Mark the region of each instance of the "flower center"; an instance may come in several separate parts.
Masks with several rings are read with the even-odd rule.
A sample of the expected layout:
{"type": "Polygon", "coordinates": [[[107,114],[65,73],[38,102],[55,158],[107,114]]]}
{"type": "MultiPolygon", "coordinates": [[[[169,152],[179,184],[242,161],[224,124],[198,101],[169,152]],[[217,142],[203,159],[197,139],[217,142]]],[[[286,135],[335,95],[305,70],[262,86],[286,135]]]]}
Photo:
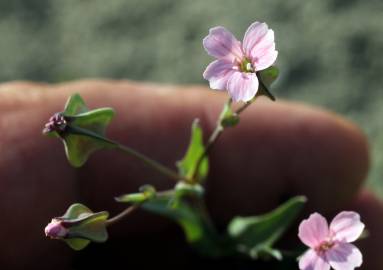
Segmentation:
{"type": "Polygon", "coordinates": [[[248,58],[244,58],[242,62],[240,63],[239,67],[241,72],[249,73],[253,73],[255,72],[255,68],[253,66],[251,62],[248,58]]]}
{"type": "Polygon", "coordinates": [[[325,241],[321,243],[316,249],[316,251],[320,252],[324,252],[327,251],[332,248],[335,244],[334,242],[330,241],[325,241]]]}

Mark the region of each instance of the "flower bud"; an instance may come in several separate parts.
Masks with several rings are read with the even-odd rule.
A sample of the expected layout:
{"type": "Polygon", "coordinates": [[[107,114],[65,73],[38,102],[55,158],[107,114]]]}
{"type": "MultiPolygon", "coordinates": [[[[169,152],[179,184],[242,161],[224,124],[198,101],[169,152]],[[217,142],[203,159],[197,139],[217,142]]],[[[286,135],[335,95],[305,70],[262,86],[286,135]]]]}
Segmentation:
{"type": "Polygon", "coordinates": [[[61,134],[66,131],[65,130],[67,126],[67,121],[65,117],[62,113],[56,113],[51,117],[50,117],[48,122],[45,125],[45,126],[43,130],[43,134],[47,134],[53,132],[58,132],[56,133],[61,134]]]}
{"type": "Polygon", "coordinates": [[[62,220],[56,219],[54,218],[45,228],[45,232],[46,236],[55,239],[60,239],[65,238],[68,234],[69,230],[68,229],[64,227],[62,220]]]}
{"type": "Polygon", "coordinates": [[[108,236],[106,228],[109,214],[105,211],[95,213],[85,206],[81,204],[72,204],[63,216],[54,218],[52,220],[45,228],[45,232],[46,236],[52,239],[59,239],[64,241],[71,247],[76,250],[84,249],[90,242],[104,242],[107,240],[108,236]]]}

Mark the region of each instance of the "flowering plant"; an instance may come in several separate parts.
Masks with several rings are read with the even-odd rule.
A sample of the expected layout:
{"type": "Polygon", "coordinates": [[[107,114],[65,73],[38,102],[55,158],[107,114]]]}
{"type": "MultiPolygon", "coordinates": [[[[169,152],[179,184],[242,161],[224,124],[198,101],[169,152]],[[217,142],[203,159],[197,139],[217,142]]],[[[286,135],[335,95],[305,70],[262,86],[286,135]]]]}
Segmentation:
{"type": "MultiPolygon", "coordinates": [[[[103,149],[115,149],[138,159],[148,166],[174,181],[174,188],[167,190],[158,190],[152,185],[143,185],[136,193],[124,194],[115,198],[117,202],[130,205],[122,213],[110,218],[108,211],[94,212],[84,205],[77,203],[70,206],[63,216],[54,218],[45,228],[45,234],[50,238],[63,240],[75,250],[81,250],[92,242],[105,242],[108,237],[108,228],[139,208],[171,219],[182,227],[187,241],[204,256],[246,258],[250,260],[283,260],[303,254],[303,249],[288,251],[282,250],[276,246],[277,242],[296,220],[306,201],[304,195],[291,198],[272,211],[259,216],[235,217],[229,222],[226,232],[219,231],[212,222],[204,201],[204,183],[208,180],[209,164],[209,152],[226,129],[239,125],[241,114],[261,95],[276,100],[269,90],[271,84],[278,76],[279,70],[274,66],[278,53],[275,48],[274,33],[265,23],[254,22],[247,30],[242,43],[223,27],[213,27],[203,41],[204,47],[208,54],[216,58],[204,71],[203,76],[208,81],[212,89],[227,90],[230,96],[225,104],[218,118],[216,126],[205,143],[203,139],[203,131],[197,118],[192,124],[190,143],[183,158],[175,163],[178,170],[173,170],[133,149],[107,137],[106,130],[115,113],[112,108],[88,109],[80,95],[76,94],[69,98],[63,111],[53,115],[45,126],[43,133],[61,139],[64,143],[66,155],[71,165],[79,167],[85,164],[93,152],[103,149]]],[[[299,225],[299,237],[310,249],[300,258],[299,268],[303,270],[324,270],[332,267],[337,270],[352,269],[361,265],[362,256],[358,249],[350,243],[359,237],[365,227],[356,212],[341,212],[328,227],[325,219],[316,213],[299,225]]]]}

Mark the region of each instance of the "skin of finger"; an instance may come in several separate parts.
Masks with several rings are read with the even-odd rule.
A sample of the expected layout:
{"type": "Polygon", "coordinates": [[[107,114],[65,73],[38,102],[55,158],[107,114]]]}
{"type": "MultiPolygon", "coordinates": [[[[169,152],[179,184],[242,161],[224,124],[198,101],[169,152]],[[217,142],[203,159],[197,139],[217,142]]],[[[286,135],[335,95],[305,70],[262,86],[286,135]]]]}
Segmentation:
{"type": "Polygon", "coordinates": [[[361,214],[361,219],[364,224],[367,231],[367,237],[354,243],[361,251],[363,255],[363,264],[361,269],[372,269],[374,270],[383,269],[382,250],[381,248],[383,240],[383,205],[381,199],[377,198],[370,190],[363,190],[349,205],[347,209],[355,211],[361,214]]]}
{"type": "MultiPolygon", "coordinates": [[[[171,187],[173,182],[159,175],[133,159],[111,151],[97,152],[81,169],[73,169],[66,163],[61,143],[41,137],[41,127],[53,112],[61,111],[66,100],[71,93],[78,92],[84,97],[90,108],[109,106],[116,108],[117,115],[108,132],[110,136],[147,154],[169,166],[174,166],[174,161],[182,158],[189,139],[190,124],[195,117],[200,118],[206,134],[211,132],[220,109],[227,97],[224,93],[218,94],[199,86],[160,86],[153,84],[142,84],[125,81],[103,81],[91,80],[55,85],[20,83],[4,84],[0,86],[1,128],[6,131],[0,137],[3,150],[3,157],[0,163],[0,177],[7,204],[2,204],[3,210],[10,222],[4,225],[7,232],[1,240],[14,246],[5,256],[12,257],[17,251],[32,261],[44,255],[43,250],[51,250],[54,241],[44,241],[41,229],[50,217],[62,214],[68,205],[75,200],[85,203],[96,211],[106,209],[114,213],[123,208],[116,205],[111,198],[123,193],[136,191],[141,184],[151,183],[160,189],[171,187]],[[25,240],[25,235],[11,234],[24,228],[22,210],[17,216],[9,210],[15,200],[18,209],[27,209],[34,228],[28,231],[28,243],[20,249],[18,243],[25,240]],[[38,213],[29,210],[31,205],[38,209],[38,213]],[[30,246],[38,244],[41,249],[35,250],[30,246]]],[[[244,113],[239,126],[226,132],[211,153],[211,169],[207,186],[208,193],[207,202],[215,221],[222,227],[234,215],[251,215],[269,210],[290,196],[304,193],[309,199],[308,210],[330,212],[341,208],[354,197],[364,178],[368,167],[368,152],[365,138],[355,126],[333,114],[299,104],[283,102],[272,103],[265,99],[261,99],[244,113]]],[[[169,225],[165,220],[139,212],[127,222],[115,226],[115,235],[159,231],[169,225]]]]}

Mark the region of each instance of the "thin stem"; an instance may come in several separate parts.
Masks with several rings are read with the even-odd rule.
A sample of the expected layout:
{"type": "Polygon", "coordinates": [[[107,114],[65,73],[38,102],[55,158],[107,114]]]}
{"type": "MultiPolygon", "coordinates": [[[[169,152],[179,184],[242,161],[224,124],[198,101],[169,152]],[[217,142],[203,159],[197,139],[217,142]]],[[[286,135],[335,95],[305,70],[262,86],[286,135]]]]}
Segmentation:
{"type": "Polygon", "coordinates": [[[71,133],[88,136],[106,143],[116,148],[121,151],[130,155],[138,159],[145,164],[161,173],[178,182],[178,181],[183,180],[188,180],[182,176],[158,162],[146,156],[127,146],[125,146],[117,142],[101,136],[100,135],[89,130],[84,129],[77,127],[72,127],[71,125],[70,129],[71,133]]]}
{"type": "Polygon", "coordinates": [[[130,155],[133,156],[141,161],[148,166],[151,167],[161,173],[178,182],[178,181],[182,180],[186,180],[185,177],[184,177],[173,171],[169,169],[155,160],[151,159],[144,155],[138,152],[131,148],[117,143],[116,145],[117,149],[121,150],[121,151],[130,155]]]}
{"type": "MultiPolygon", "coordinates": [[[[219,138],[224,129],[221,122],[222,122],[224,115],[224,111],[226,106],[224,106],[217,121],[217,124],[215,128],[211,134],[205,146],[205,150],[204,151],[199,158],[196,163],[196,168],[193,175],[192,176],[190,181],[192,182],[196,182],[196,175],[203,160],[205,158],[217,139],[219,138]]],[[[232,100],[233,99],[229,98],[225,105],[231,106],[232,100]]]]}
{"type": "MultiPolygon", "coordinates": [[[[191,181],[196,181],[195,178],[196,174],[198,171],[199,167],[201,164],[203,159],[207,156],[209,152],[221,135],[225,129],[226,128],[222,125],[222,121],[225,116],[224,113],[225,107],[224,107],[220,114],[219,118],[218,118],[216,127],[215,128],[209,138],[207,144],[206,142],[205,150],[198,160],[196,165],[196,169],[193,176],[192,175],[191,181]]],[[[254,102],[255,98],[250,101],[247,102],[235,111],[235,114],[239,115],[254,102]]],[[[232,100],[230,97],[228,101],[227,100],[227,105],[231,107],[232,100]]]]}
{"type": "MultiPolygon", "coordinates": [[[[142,205],[140,204],[136,204],[127,208],[120,213],[115,216],[111,218],[106,221],[106,226],[108,226],[116,223],[120,221],[124,218],[126,217],[136,210],[142,205]]],[[[155,196],[157,197],[161,197],[170,195],[174,193],[174,190],[163,190],[165,191],[161,191],[157,192],[155,196]]]]}
{"type": "Polygon", "coordinates": [[[235,114],[239,115],[252,104],[255,100],[255,98],[253,99],[252,100],[247,102],[235,111],[235,114]]]}
{"type": "Polygon", "coordinates": [[[140,205],[138,204],[134,205],[133,205],[127,208],[123,211],[117,215],[111,218],[106,221],[106,226],[109,226],[118,222],[122,219],[124,218],[139,208],[140,205]]]}

